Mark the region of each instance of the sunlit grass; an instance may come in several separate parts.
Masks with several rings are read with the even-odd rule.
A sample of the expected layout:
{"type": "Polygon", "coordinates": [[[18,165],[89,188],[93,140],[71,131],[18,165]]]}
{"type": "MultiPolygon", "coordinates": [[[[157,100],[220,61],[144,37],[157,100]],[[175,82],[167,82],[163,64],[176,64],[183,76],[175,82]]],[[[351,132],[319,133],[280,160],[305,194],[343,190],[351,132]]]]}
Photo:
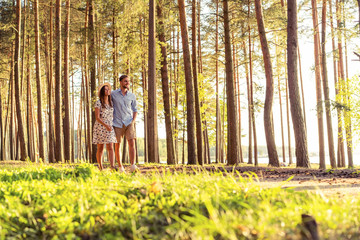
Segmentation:
{"type": "Polygon", "coordinates": [[[296,192],[290,189],[273,188],[265,189],[254,183],[256,176],[251,174],[245,179],[235,172],[226,176],[221,173],[213,173],[197,170],[197,174],[175,173],[166,172],[147,174],[121,174],[109,171],[99,172],[94,166],[85,164],[64,168],[29,164],[21,168],[8,166],[0,169],[0,239],[48,239],[52,238],[67,239],[81,238],[98,239],[239,239],[298,239],[300,235],[298,225],[301,221],[301,213],[311,214],[317,220],[321,237],[332,239],[356,239],[360,237],[358,233],[360,216],[360,200],[351,197],[339,199],[308,192],[296,192]]]}

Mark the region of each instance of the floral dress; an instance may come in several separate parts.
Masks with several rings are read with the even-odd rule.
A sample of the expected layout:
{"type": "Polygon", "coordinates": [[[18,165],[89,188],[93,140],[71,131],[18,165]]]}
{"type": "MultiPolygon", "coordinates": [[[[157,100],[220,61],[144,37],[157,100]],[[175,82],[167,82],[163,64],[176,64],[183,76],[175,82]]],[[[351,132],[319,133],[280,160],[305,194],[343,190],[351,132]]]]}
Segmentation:
{"type": "Polygon", "coordinates": [[[109,105],[105,104],[105,108],[101,105],[101,101],[99,99],[95,104],[95,108],[101,109],[100,110],[100,119],[106,124],[110,126],[111,126],[112,131],[108,131],[102,124],[97,121],[95,123],[93,129],[93,144],[98,144],[115,143],[117,142],[115,133],[113,127],[112,128],[113,122],[113,114],[114,108],[109,105]]]}

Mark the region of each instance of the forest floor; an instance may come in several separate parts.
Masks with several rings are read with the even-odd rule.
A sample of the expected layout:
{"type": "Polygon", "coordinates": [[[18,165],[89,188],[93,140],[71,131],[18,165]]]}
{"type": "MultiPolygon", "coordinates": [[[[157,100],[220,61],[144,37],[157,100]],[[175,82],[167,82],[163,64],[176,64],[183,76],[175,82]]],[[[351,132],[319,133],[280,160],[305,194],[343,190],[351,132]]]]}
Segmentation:
{"type": "Polygon", "coordinates": [[[199,171],[217,172],[221,171],[225,175],[235,172],[240,176],[246,178],[252,177],[255,180],[254,183],[266,188],[277,187],[288,188],[292,188],[297,191],[314,191],[328,195],[337,195],[340,197],[347,195],[360,195],[360,169],[347,169],[343,168],[339,169],[329,169],[325,170],[315,169],[293,168],[292,167],[278,168],[260,166],[260,167],[245,165],[235,167],[219,165],[211,165],[202,167],[194,166],[158,166],[148,166],[140,166],[141,173],[146,174],[153,172],[162,172],[166,171],[195,173],[199,171]]]}
{"type": "MultiPolygon", "coordinates": [[[[224,176],[235,173],[236,177],[251,178],[254,180],[254,184],[257,184],[264,188],[280,187],[283,188],[291,188],[297,191],[313,191],[328,195],[336,195],[340,197],[347,195],[360,195],[360,168],[350,169],[345,168],[321,170],[319,169],[309,169],[289,167],[278,168],[262,166],[256,167],[243,164],[235,167],[218,164],[214,164],[202,166],[179,165],[173,166],[162,164],[139,164],[139,173],[143,174],[164,173],[180,173],[195,174],[199,172],[221,172],[224,176]]],[[[33,163],[29,163],[17,161],[0,161],[0,168],[20,168],[33,163]]],[[[64,164],[57,164],[54,166],[64,167],[72,165],[64,164]]],[[[125,169],[128,173],[131,167],[125,164],[125,169]]],[[[104,165],[106,171],[109,169],[105,163],[104,165]]]]}

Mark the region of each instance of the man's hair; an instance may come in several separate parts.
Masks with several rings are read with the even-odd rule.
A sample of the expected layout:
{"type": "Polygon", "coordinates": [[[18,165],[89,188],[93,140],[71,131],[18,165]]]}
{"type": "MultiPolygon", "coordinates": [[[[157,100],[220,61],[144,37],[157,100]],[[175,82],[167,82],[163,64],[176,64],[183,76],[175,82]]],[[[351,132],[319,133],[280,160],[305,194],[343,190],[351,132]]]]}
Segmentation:
{"type": "Polygon", "coordinates": [[[119,81],[121,81],[129,76],[125,75],[122,75],[119,77],[119,81]]]}

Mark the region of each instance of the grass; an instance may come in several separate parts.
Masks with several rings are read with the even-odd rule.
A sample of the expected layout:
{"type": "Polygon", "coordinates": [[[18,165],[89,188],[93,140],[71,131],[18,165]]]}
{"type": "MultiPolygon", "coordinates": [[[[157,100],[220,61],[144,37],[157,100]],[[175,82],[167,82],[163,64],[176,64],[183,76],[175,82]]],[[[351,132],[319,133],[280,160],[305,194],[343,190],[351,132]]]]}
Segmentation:
{"type": "Polygon", "coordinates": [[[257,177],[249,173],[250,178],[244,179],[236,173],[226,176],[220,173],[210,173],[200,171],[196,174],[177,173],[151,174],[121,174],[108,171],[99,172],[96,168],[88,164],[77,165],[71,168],[63,168],[29,164],[23,167],[1,166],[0,173],[0,239],[300,239],[301,213],[311,214],[317,221],[321,238],[330,239],[359,239],[360,213],[360,199],[328,197],[308,192],[296,192],[290,189],[273,188],[264,189],[253,183],[257,177]]]}

